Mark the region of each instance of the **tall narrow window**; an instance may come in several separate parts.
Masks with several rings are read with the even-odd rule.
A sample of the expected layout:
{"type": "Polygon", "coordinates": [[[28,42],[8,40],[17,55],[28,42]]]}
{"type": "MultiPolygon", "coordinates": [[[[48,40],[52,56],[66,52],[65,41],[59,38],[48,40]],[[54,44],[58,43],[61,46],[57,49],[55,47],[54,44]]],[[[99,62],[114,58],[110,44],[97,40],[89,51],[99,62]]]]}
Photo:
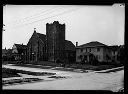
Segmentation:
{"type": "Polygon", "coordinates": [[[100,48],[97,48],[97,52],[100,51],[100,48]]]}
{"type": "Polygon", "coordinates": [[[89,52],[91,52],[91,48],[90,47],[89,52]]]}
{"type": "Polygon", "coordinates": [[[83,49],[81,49],[81,52],[83,52],[83,49]]]}

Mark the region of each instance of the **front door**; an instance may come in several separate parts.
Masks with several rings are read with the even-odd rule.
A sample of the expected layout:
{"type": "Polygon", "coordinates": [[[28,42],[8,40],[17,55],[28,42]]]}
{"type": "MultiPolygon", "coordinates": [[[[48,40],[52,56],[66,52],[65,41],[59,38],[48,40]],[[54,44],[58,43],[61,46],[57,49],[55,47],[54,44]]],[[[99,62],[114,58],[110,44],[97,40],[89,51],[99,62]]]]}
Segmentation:
{"type": "Polygon", "coordinates": [[[87,55],[84,55],[84,62],[87,63],[87,55]]]}

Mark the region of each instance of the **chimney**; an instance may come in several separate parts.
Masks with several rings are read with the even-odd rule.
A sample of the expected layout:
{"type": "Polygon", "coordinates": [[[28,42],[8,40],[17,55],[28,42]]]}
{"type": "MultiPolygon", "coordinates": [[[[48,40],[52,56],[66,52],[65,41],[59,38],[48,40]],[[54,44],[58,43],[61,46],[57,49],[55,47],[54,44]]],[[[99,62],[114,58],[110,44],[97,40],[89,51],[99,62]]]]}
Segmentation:
{"type": "Polygon", "coordinates": [[[34,28],[34,32],[36,32],[36,28],[34,28]]]}
{"type": "Polygon", "coordinates": [[[76,48],[78,46],[78,42],[76,42],[76,48]]]}

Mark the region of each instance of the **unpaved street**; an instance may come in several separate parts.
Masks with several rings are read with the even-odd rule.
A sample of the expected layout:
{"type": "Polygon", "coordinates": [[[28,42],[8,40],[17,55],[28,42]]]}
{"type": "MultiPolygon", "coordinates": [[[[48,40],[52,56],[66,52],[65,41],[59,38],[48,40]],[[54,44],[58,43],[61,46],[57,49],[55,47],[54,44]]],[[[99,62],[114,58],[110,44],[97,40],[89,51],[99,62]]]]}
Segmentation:
{"type": "MultiPolygon", "coordinates": [[[[49,81],[45,81],[33,83],[21,84],[17,85],[3,86],[3,89],[9,89],[32,90],[109,90],[116,91],[122,87],[123,87],[124,71],[124,70],[119,71],[115,72],[105,73],[97,73],[93,72],[85,73],[72,72],[66,71],[53,70],[49,69],[30,68],[26,67],[15,66],[9,65],[3,65],[3,67],[15,69],[22,70],[24,70],[36,72],[52,72],[57,74],[55,75],[61,76],[65,76],[69,78],[63,79],[58,79],[49,81]]],[[[47,77],[44,77],[44,79],[47,79],[47,77]]]]}

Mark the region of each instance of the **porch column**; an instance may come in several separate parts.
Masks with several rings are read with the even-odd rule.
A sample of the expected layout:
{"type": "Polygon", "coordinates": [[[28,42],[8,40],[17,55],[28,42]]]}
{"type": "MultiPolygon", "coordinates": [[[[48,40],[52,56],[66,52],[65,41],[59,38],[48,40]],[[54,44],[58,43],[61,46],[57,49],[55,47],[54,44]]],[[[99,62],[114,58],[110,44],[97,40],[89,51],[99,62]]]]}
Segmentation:
{"type": "Polygon", "coordinates": [[[89,55],[87,55],[87,60],[89,63],[89,55]]]}

